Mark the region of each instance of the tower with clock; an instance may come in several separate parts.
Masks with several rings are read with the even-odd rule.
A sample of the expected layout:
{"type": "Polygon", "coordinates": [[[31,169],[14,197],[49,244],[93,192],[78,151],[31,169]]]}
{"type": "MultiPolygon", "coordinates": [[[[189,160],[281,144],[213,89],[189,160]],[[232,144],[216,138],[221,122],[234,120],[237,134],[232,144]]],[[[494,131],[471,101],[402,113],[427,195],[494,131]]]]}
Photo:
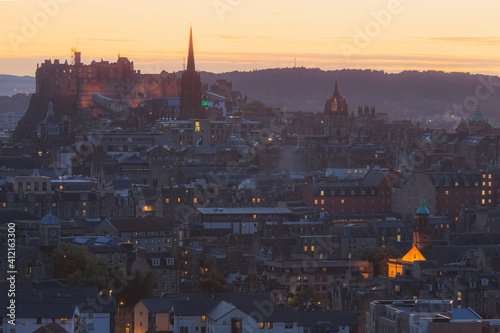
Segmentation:
{"type": "Polygon", "coordinates": [[[59,219],[55,216],[50,213],[48,215],[44,216],[41,220],[39,227],[40,248],[50,248],[57,247],[60,242],[60,226],[59,219]]]}

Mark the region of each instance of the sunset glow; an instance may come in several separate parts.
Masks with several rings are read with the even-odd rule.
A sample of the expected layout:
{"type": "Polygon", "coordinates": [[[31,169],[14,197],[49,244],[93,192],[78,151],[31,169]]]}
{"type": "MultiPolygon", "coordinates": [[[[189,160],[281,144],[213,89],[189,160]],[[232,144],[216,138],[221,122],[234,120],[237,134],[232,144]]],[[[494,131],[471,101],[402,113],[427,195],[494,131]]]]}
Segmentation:
{"type": "Polygon", "coordinates": [[[474,3],[448,1],[362,0],[356,2],[279,0],[274,1],[252,0],[199,0],[195,1],[151,0],[140,2],[61,0],[21,0],[17,1],[0,1],[0,11],[3,15],[0,30],[0,74],[33,75],[37,64],[48,58],[70,59],[72,47],[78,47],[85,63],[95,60],[116,60],[118,53],[134,62],[136,68],[149,73],[181,70],[186,56],[189,25],[193,26],[197,70],[217,72],[283,67],[293,67],[295,58],[297,66],[314,67],[325,69],[362,68],[397,72],[408,69],[426,70],[461,71],[476,73],[500,74],[500,35],[497,16],[500,9],[499,1],[485,0],[474,3]]]}

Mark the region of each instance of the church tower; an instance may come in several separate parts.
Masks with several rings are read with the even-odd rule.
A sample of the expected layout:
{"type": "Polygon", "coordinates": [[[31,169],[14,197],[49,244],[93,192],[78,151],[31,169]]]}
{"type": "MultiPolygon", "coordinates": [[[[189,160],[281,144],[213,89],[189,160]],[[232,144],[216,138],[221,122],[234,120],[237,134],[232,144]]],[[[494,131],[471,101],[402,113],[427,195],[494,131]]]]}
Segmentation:
{"type": "Polygon", "coordinates": [[[339,93],[338,88],[337,82],[335,82],[335,87],[333,92],[332,97],[328,98],[324,108],[324,114],[325,122],[324,126],[325,130],[325,136],[336,139],[339,143],[344,141],[348,138],[349,134],[349,119],[348,106],[346,101],[344,97],[339,93]]]}
{"type": "Polygon", "coordinates": [[[179,120],[200,119],[204,119],[204,116],[201,104],[201,83],[200,74],[196,72],[195,67],[194,53],[192,33],[192,28],[190,28],[189,48],[188,55],[187,67],[182,75],[180,99],[180,113],[178,118],[179,120]]]}
{"type": "Polygon", "coordinates": [[[413,244],[416,248],[421,249],[431,244],[431,235],[429,221],[429,211],[425,204],[425,199],[421,199],[421,206],[417,209],[416,214],[416,218],[413,235],[413,244]]]}
{"type": "Polygon", "coordinates": [[[41,249],[48,248],[54,248],[60,245],[60,226],[59,219],[55,216],[50,213],[48,215],[44,216],[41,220],[39,227],[39,233],[40,245],[39,243],[41,249]]]}

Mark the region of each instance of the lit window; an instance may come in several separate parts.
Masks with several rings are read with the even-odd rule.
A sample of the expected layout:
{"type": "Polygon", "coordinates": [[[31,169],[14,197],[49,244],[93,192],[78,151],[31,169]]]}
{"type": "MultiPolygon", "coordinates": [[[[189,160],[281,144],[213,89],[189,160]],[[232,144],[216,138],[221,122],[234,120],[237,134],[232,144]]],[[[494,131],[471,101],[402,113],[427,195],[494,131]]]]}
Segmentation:
{"type": "Polygon", "coordinates": [[[201,317],[201,321],[204,322],[206,321],[206,316],[204,315],[202,316],[201,317]]]}
{"type": "Polygon", "coordinates": [[[256,201],[255,197],[254,199],[253,197],[252,202],[255,203],[256,201]]]}
{"type": "Polygon", "coordinates": [[[61,318],[61,324],[66,324],[67,322],[67,318],[61,318]]]}
{"type": "Polygon", "coordinates": [[[253,216],[253,219],[256,219],[257,217],[257,215],[255,213],[253,216]]]}
{"type": "Polygon", "coordinates": [[[260,203],[261,199],[259,198],[258,197],[257,202],[260,203]]]}
{"type": "Polygon", "coordinates": [[[482,199],[482,204],[485,204],[485,199],[482,199]]]}
{"type": "Polygon", "coordinates": [[[84,216],[85,218],[86,214],[86,210],[82,210],[82,216],[84,216]]]}
{"type": "Polygon", "coordinates": [[[323,200],[321,200],[321,204],[324,204],[325,201],[323,200]]]}
{"type": "Polygon", "coordinates": [[[486,174],[483,174],[483,178],[486,178],[486,174]]]}
{"type": "Polygon", "coordinates": [[[197,200],[196,196],[193,200],[193,201],[196,205],[197,202],[197,200]]]}
{"type": "Polygon", "coordinates": [[[446,195],[449,195],[449,191],[447,189],[445,192],[446,195]]]}
{"type": "Polygon", "coordinates": [[[86,207],[87,205],[87,203],[85,202],[83,202],[83,206],[86,207]]]}
{"type": "Polygon", "coordinates": [[[492,179],[492,175],[490,173],[488,176],[489,179],[492,179]]]}
{"type": "Polygon", "coordinates": [[[488,182],[488,186],[491,187],[492,185],[492,183],[490,182],[488,182]]]}
{"type": "Polygon", "coordinates": [[[42,157],[43,153],[42,151],[38,151],[38,156],[41,157],[42,157]]]}
{"type": "Polygon", "coordinates": [[[321,193],[321,196],[324,196],[324,191],[322,189],[321,193]]]}
{"type": "Polygon", "coordinates": [[[260,329],[264,329],[265,324],[266,323],[262,322],[260,324],[260,329]]]}
{"type": "Polygon", "coordinates": [[[63,190],[63,185],[60,185],[59,188],[61,190],[63,190]]]}
{"type": "Polygon", "coordinates": [[[304,246],[304,252],[307,252],[308,251],[308,247],[306,246],[304,246]]]}
{"type": "Polygon", "coordinates": [[[484,191],[486,190],[482,190],[482,195],[484,196],[486,192],[484,191]]]}
{"type": "Polygon", "coordinates": [[[311,246],[311,252],[314,252],[315,248],[314,246],[311,246]]]}
{"type": "Polygon", "coordinates": [[[344,199],[341,199],[341,203],[344,204],[344,199]]]}
{"type": "Polygon", "coordinates": [[[401,242],[401,235],[397,235],[397,242],[401,242]]]}
{"type": "Polygon", "coordinates": [[[166,198],[165,200],[166,204],[169,204],[170,201],[169,198],[166,198]]]}
{"type": "Polygon", "coordinates": [[[181,198],[179,196],[178,198],[178,202],[180,203],[181,202],[181,198]]]}
{"type": "Polygon", "coordinates": [[[195,123],[195,132],[200,132],[200,123],[201,122],[197,121],[195,123]]]}
{"type": "Polygon", "coordinates": [[[318,204],[318,200],[316,199],[315,198],[314,204],[318,205],[316,204],[318,204]]]}
{"type": "Polygon", "coordinates": [[[5,208],[6,207],[6,203],[5,202],[1,205],[5,208]]]}
{"type": "Polygon", "coordinates": [[[268,322],[268,328],[271,329],[273,328],[273,322],[268,322]]]}

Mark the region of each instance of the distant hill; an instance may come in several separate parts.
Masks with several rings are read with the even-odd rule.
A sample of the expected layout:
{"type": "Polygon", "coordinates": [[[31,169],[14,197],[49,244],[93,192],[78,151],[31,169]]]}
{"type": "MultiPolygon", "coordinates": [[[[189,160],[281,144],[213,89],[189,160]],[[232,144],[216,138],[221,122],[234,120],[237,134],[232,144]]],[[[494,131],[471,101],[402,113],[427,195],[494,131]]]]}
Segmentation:
{"type": "MultiPolygon", "coordinates": [[[[327,98],[333,91],[335,82],[337,79],[340,92],[346,97],[350,111],[356,112],[359,105],[375,105],[378,112],[388,112],[394,119],[418,115],[440,115],[455,104],[461,104],[465,102],[475,100],[470,98],[475,96],[477,87],[481,85],[481,75],[474,75],[467,73],[448,73],[436,71],[419,72],[415,71],[406,71],[396,74],[390,74],[382,71],[360,70],[349,70],[325,71],[318,69],[294,68],[285,69],[271,69],[248,72],[234,72],[219,74],[202,72],[201,76],[204,83],[212,84],[217,79],[225,79],[233,82],[233,89],[240,90],[242,94],[247,95],[249,101],[259,100],[270,106],[285,108],[289,110],[322,111],[327,98]]],[[[500,80],[499,76],[483,77],[492,81],[499,86],[488,88],[493,90],[489,97],[480,102],[481,111],[490,119],[498,119],[497,115],[500,110],[500,80]]],[[[489,92],[486,88],[480,88],[480,94],[485,94],[489,92]]]]}
{"type": "Polygon", "coordinates": [[[35,93],[36,84],[35,77],[29,76],[22,76],[4,75],[0,74],[0,96],[11,96],[20,93],[28,94],[35,93]]]}

